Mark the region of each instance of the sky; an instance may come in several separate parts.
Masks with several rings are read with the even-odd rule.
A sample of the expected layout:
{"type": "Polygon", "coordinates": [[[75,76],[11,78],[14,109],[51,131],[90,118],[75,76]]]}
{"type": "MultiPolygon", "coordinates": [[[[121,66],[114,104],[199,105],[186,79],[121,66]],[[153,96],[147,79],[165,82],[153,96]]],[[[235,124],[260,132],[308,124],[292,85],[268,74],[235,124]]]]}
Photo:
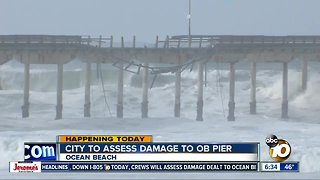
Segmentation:
{"type": "MultiPolygon", "coordinates": [[[[188,22],[187,18],[188,10],[188,0],[0,0],[0,35],[13,34],[42,34],[65,35],[75,35],[108,36],[113,35],[116,41],[119,41],[122,35],[129,42],[134,34],[139,42],[154,42],[158,34],[163,39],[167,36],[188,34],[188,22]]],[[[192,34],[229,35],[320,35],[320,0],[192,0],[192,16],[191,28],[192,34]]]]}

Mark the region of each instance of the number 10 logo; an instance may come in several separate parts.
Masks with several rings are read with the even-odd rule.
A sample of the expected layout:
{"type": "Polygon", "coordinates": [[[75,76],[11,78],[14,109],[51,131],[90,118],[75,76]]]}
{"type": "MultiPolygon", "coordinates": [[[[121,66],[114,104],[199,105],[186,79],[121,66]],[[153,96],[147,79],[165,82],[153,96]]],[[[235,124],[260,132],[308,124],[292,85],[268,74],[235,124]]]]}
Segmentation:
{"type": "Polygon", "coordinates": [[[272,135],[266,138],[266,143],[269,147],[269,154],[272,159],[278,162],[280,162],[284,161],[288,159],[291,153],[291,147],[289,143],[285,140],[283,139],[279,139],[274,135],[272,135]]]}

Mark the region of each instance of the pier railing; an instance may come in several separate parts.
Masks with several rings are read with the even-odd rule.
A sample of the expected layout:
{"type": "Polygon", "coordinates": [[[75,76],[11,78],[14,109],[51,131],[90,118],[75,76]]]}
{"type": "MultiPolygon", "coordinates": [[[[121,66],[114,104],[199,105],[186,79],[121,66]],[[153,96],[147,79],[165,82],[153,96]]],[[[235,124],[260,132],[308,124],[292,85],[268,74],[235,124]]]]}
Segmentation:
{"type": "MultiPolygon", "coordinates": [[[[125,40],[122,36],[119,42],[114,42],[113,36],[105,37],[100,36],[96,38],[89,36],[80,36],[58,35],[0,35],[0,43],[3,44],[70,44],[87,45],[95,47],[106,48],[118,47],[127,48],[143,47],[160,48],[189,48],[189,36],[185,35],[167,37],[163,40],[159,40],[159,38],[157,35],[155,43],[151,43],[147,45],[140,43],[136,43],[136,36],[129,40],[125,40]]],[[[251,36],[217,35],[193,35],[190,37],[190,41],[191,48],[212,48],[218,45],[300,45],[315,44],[320,45],[320,36],[251,36]]]]}

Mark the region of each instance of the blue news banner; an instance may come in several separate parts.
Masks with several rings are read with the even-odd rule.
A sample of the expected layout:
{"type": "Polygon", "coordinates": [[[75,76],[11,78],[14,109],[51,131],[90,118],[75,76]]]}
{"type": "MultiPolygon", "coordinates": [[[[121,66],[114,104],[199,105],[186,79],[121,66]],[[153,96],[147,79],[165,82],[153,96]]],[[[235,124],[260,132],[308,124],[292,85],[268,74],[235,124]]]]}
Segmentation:
{"type": "Polygon", "coordinates": [[[107,152],[118,153],[157,153],[161,152],[170,153],[252,153],[259,154],[259,143],[233,143],[211,144],[189,143],[141,143],[137,144],[123,143],[66,143],[60,143],[59,145],[60,153],[103,153],[107,152]]]}

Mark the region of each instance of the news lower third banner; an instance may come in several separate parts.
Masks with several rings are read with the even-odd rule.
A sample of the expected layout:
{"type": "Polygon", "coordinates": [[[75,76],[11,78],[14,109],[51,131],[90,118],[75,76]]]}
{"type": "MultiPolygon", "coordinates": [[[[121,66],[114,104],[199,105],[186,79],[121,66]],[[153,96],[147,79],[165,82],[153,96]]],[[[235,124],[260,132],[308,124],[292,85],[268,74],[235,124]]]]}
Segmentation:
{"type": "Polygon", "coordinates": [[[9,171],[14,172],[118,172],[193,172],[197,171],[202,172],[223,172],[228,171],[251,172],[299,172],[299,162],[282,162],[288,158],[287,153],[291,153],[291,149],[288,143],[282,139],[278,141],[275,136],[266,138],[266,142],[269,147],[269,156],[278,162],[260,162],[260,143],[254,143],[250,142],[244,143],[201,143],[197,142],[193,143],[173,142],[169,143],[153,142],[151,135],[58,135],[55,142],[24,142],[24,161],[9,162],[9,171]],[[279,144],[275,144],[276,140],[279,144]]]}
{"type": "Polygon", "coordinates": [[[258,171],[260,167],[259,165],[260,159],[260,143],[190,143],[174,142],[168,143],[152,142],[152,135],[58,135],[55,142],[24,142],[24,161],[10,162],[10,172],[77,172],[81,171],[86,172],[130,172],[153,171],[169,171],[173,172],[186,171],[258,171]]]}

